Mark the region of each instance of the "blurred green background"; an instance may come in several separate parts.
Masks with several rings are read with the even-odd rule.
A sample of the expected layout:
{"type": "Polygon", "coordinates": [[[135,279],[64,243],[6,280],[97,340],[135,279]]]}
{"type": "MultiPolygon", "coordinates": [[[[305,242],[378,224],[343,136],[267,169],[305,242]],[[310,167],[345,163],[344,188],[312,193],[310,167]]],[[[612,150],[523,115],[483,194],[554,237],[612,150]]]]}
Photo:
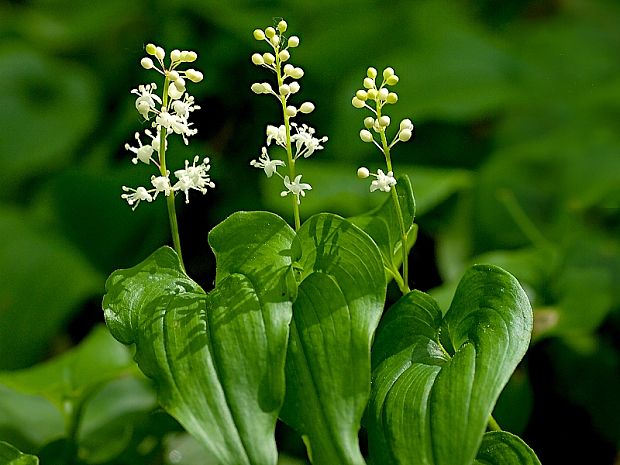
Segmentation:
{"type": "MultiPolygon", "coordinates": [[[[411,176],[417,201],[420,236],[411,257],[414,285],[446,303],[463,270],[472,263],[493,262],[515,274],[526,288],[535,310],[536,327],[531,349],[502,396],[495,413],[502,427],[523,436],[545,464],[586,463],[610,465],[620,463],[620,114],[620,3],[616,0],[524,0],[260,1],[238,0],[101,1],[71,0],[8,1],[0,4],[0,73],[3,77],[0,104],[0,346],[0,439],[52,460],[64,434],[59,410],[68,391],[76,395],[93,388],[79,376],[99,382],[78,435],[80,459],[85,463],[202,464],[206,460],[173,420],[155,408],[152,387],[134,371],[129,357],[97,327],[103,320],[100,305],[106,276],[116,268],[132,266],[169,239],[164,202],[141,205],[134,213],[120,198],[120,186],[145,184],[151,174],[147,167],[135,167],[123,147],[143,125],[128,91],[156,77],[138,66],[146,43],[197,51],[205,80],[189,89],[204,108],[192,115],[199,132],[187,148],[179,141],[171,142],[169,157],[173,169],[198,152],[211,157],[216,188],[205,197],[194,195],[190,206],[179,202],[181,236],[189,273],[208,288],[213,279],[215,265],[206,240],[209,229],[236,210],[268,209],[289,217],[289,203],[277,196],[281,186],[248,165],[260,153],[266,125],[280,121],[276,101],[249,92],[250,83],[270,79],[269,73],[250,64],[250,55],[265,48],[252,39],[252,30],[283,16],[302,43],[290,60],[305,70],[299,101],[312,100],[318,109],[304,120],[329,137],[324,150],[299,166],[312,190],[301,205],[303,216],[326,210],[347,216],[363,212],[383,199],[355,177],[356,167],[382,168],[378,152],[358,139],[364,114],[349,104],[368,67],[393,66],[400,77],[399,103],[389,110],[394,122],[409,116],[416,125],[415,141],[397,146],[393,158],[397,171],[411,176]],[[58,365],[49,365],[90,334],[81,347],[111,358],[79,354],[58,365]],[[70,391],[61,370],[74,373],[70,391]]],[[[294,434],[282,426],[278,432],[285,463],[303,463],[303,446],[294,434]]]]}

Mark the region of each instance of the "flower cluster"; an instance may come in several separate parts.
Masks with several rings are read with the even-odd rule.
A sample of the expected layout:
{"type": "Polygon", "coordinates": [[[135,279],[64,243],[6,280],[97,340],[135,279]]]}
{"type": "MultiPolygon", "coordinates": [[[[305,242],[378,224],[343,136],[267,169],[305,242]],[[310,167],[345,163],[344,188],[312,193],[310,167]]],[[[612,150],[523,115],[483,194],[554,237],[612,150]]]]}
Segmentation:
{"type": "Polygon", "coordinates": [[[146,120],[151,122],[151,129],[144,129],[144,136],[149,139],[143,143],[140,133],[135,133],[136,145],[125,144],[125,149],[134,154],[133,163],[154,164],[160,173],[151,177],[151,188],[141,187],[133,188],[122,186],[124,192],[121,196],[134,210],[143,201],[152,202],[161,193],[166,197],[182,191],[189,203],[188,191],[193,189],[205,194],[208,187],[215,187],[208,174],[210,167],[208,158],[204,158],[203,162],[196,165],[200,158],[196,156],[191,166],[185,160],[185,169],[174,171],[177,181],[173,184],[170,179],[170,172],[166,167],[165,155],[168,143],[167,138],[170,134],[177,134],[181,136],[185,144],[189,143],[188,137],[195,135],[197,131],[189,120],[191,113],[201,108],[195,102],[194,97],[187,92],[186,87],[188,81],[198,83],[204,78],[201,72],[191,68],[183,70],[179,69],[182,65],[194,62],[198,55],[192,51],[171,50],[170,54],[169,65],[165,65],[166,52],[163,48],[149,43],[146,48],[147,56],[141,59],[141,66],[148,70],[153,69],[164,77],[164,84],[161,97],[155,93],[158,88],[156,83],[140,85],[130,93],[137,95],[135,106],[139,114],[146,120]]]}
{"type": "Polygon", "coordinates": [[[284,124],[278,126],[268,125],[266,131],[267,140],[266,145],[262,147],[260,157],[250,162],[251,166],[263,169],[268,178],[275,174],[282,179],[285,189],[280,195],[285,196],[291,194],[295,197],[298,205],[301,197],[306,196],[304,191],[312,188],[309,184],[300,182],[302,175],[295,175],[295,163],[300,157],[307,158],[319,150],[323,150],[323,143],[327,141],[328,137],[315,137],[316,130],[305,124],[300,125],[290,120],[301,114],[309,114],[316,108],[312,102],[306,101],[297,107],[289,102],[289,99],[300,91],[300,85],[298,81],[304,74],[303,69],[288,63],[291,57],[290,50],[297,47],[301,40],[296,36],[291,36],[287,38],[284,34],[288,27],[286,21],[280,20],[276,27],[268,27],[264,30],[256,29],[253,33],[255,39],[267,42],[272,51],[264,53],[254,53],[251,58],[252,62],[273,72],[276,76],[276,82],[274,86],[267,82],[259,82],[252,84],[251,89],[256,94],[271,94],[280,102],[283,113],[284,124]],[[286,150],[287,160],[271,159],[268,153],[268,149],[272,143],[286,150]],[[288,175],[284,176],[278,172],[278,167],[288,168],[288,175]]]}
{"type": "Polygon", "coordinates": [[[364,127],[359,134],[362,141],[368,143],[374,143],[385,156],[388,170],[387,175],[380,169],[375,173],[370,173],[368,169],[364,167],[358,168],[358,177],[363,179],[373,175],[376,179],[371,182],[370,191],[373,192],[377,190],[389,192],[396,183],[391,165],[390,150],[396,143],[409,141],[414,133],[414,126],[410,119],[405,119],[400,122],[399,129],[389,144],[385,133],[391,122],[391,118],[383,113],[384,105],[395,104],[398,100],[398,95],[387,88],[393,86],[399,82],[399,78],[391,67],[384,68],[382,75],[383,79],[378,88],[376,80],[378,73],[375,68],[369,67],[366,76],[363,81],[363,89],[357,90],[351,104],[356,108],[367,108],[375,115],[364,118],[364,127]]]}

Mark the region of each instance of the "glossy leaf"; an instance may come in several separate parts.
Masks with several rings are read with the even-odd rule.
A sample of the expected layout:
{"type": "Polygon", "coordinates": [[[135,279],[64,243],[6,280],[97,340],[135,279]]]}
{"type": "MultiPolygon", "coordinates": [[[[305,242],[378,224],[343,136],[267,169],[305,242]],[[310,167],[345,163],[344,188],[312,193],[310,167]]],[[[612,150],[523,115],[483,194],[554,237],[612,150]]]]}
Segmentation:
{"type": "Polygon", "coordinates": [[[103,305],[108,325],[113,335],[123,343],[136,345],[136,360],[145,374],[157,381],[160,404],[208,449],[219,464],[276,464],[277,454],[274,436],[275,425],[284,394],[284,366],[292,304],[296,289],[291,265],[296,258],[292,248],[294,233],[286,223],[275,215],[263,212],[234,214],[212,230],[208,240],[217,258],[216,288],[207,294],[181,270],[178,258],[171,248],[161,248],[136,267],[115,272],[109,279],[103,305]]]}
{"type": "MultiPolygon", "coordinates": [[[[386,195],[383,204],[365,214],[350,218],[350,221],[369,234],[379,247],[385,268],[395,273],[402,262],[402,244],[400,224],[391,195],[386,195]]],[[[404,176],[398,179],[396,189],[403,218],[408,234],[407,250],[415,243],[416,231],[414,221],[416,205],[414,200],[412,187],[408,176],[404,176]]]]}
{"type": "Polygon", "coordinates": [[[468,465],[474,460],[494,405],[505,384],[528,348],[532,326],[532,311],[524,291],[514,277],[496,266],[478,265],[470,269],[460,282],[451,305],[444,318],[434,299],[423,293],[414,291],[403,297],[388,311],[379,328],[373,348],[373,388],[367,416],[372,459],[374,464],[468,465]]]}
{"type": "Polygon", "coordinates": [[[312,462],[317,465],[364,464],[358,443],[358,434],[360,423],[370,390],[370,344],[382,311],[386,288],[380,253],[371,238],[351,223],[335,215],[322,214],[314,216],[304,223],[298,233],[302,254],[300,265],[303,270],[299,293],[293,308],[293,318],[286,365],[287,381],[286,399],[282,414],[284,421],[296,429],[304,439],[312,462]]]}
{"type": "Polygon", "coordinates": [[[483,437],[481,445],[474,463],[476,465],[541,465],[536,455],[526,443],[518,437],[506,431],[495,431],[486,433],[483,437]]]}
{"type": "Polygon", "coordinates": [[[40,460],[35,456],[21,453],[18,449],[5,442],[0,441],[0,465],[38,465],[40,460]]]}

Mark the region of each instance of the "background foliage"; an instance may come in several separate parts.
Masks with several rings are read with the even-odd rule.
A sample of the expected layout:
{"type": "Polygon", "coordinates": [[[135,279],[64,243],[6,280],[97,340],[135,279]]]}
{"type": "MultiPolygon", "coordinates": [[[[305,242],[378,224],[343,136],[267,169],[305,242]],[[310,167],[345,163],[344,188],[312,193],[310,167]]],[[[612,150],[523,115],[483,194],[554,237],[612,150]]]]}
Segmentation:
{"type": "MultiPolygon", "coordinates": [[[[306,70],[302,92],[317,105],[311,123],[330,138],[325,150],[304,166],[304,179],[315,187],[302,206],[304,217],[321,210],[356,216],[382,201],[354,176],[357,166],[380,167],[377,155],[357,138],[362,120],[349,101],[367,66],[393,66],[401,78],[393,118],[411,117],[416,124],[416,142],[397,147],[394,163],[412,179],[418,209],[419,237],[410,261],[415,287],[432,293],[446,307],[465,268],[472,263],[495,263],[514,273],[526,288],[535,311],[535,337],[529,352],[501,397],[494,414],[503,427],[522,436],[544,463],[617,463],[620,438],[620,206],[620,4],[611,0],[435,0],[271,2],[242,0],[132,1],[37,0],[0,3],[0,71],[4,78],[0,122],[0,358],[0,439],[51,464],[68,446],[64,437],[74,433],[80,459],[87,463],[205,463],[202,453],[173,420],[155,407],[153,389],[134,369],[129,356],[99,328],[104,278],[116,268],[133,266],[168,238],[164,203],[144,205],[133,212],[120,199],[120,186],[140,183],[148,174],[131,164],[123,146],[141,126],[128,91],[147,77],[138,65],[145,42],[196,50],[206,79],[195,91],[203,110],[196,112],[198,133],[189,150],[180,144],[171,147],[171,164],[200,152],[211,156],[216,190],[179,211],[187,268],[198,283],[214,281],[214,260],[206,243],[207,231],[236,210],[268,209],[288,216],[288,203],[277,196],[278,187],[248,165],[259,153],[265,125],[277,121],[278,108],[248,91],[251,83],[262,77],[248,59],[256,46],[250,32],[282,15],[302,41],[294,62],[306,70]],[[63,422],[63,408],[81,406],[87,398],[79,432],[63,422]]],[[[278,435],[284,463],[303,463],[303,444],[283,426],[278,435]]]]}

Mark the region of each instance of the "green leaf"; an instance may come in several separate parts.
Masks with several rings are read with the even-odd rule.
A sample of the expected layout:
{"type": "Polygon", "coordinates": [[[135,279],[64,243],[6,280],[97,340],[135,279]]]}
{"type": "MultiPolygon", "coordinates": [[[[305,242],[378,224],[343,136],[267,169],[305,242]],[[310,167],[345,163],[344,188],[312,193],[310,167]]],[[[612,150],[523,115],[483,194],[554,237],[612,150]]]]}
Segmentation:
{"type": "Polygon", "coordinates": [[[296,290],[292,266],[297,257],[293,249],[294,231],[280,218],[267,212],[235,213],[211,231],[208,239],[217,259],[216,289],[207,294],[181,270],[178,258],[171,248],[161,248],[136,267],[113,273],[107,283],[103,306],[110,331],[121,342],[136,345],[136,359],[143,372],[156,381],[160,403],[223,464],[276,464],[277,456],[274,434],[276,420],[284,395],[284,366],[292,304],[296,290]]]}
{"type": "Polygon", "coordinates": [[[0,441],[0,465],[38,465],[39,461],[37,457],[32,455],[23,454],[17,449],[9,444],[5,442],[0,441]]]}
{"type": "Polygon", "coordinates": [[[528,348],[532,326],[532,311],[526,296],[516,279],[498,267],[478,264],[470,269],[460,282],[451,305],[444,318],[434,300],[425,293],[414,291],[401,298],[388,312],[381,324],[373,348],[373,387],[367,415],[371,456],[375,464],[468,465],[474,460],[494,405],[505,384],[528,348]]]}
{"type": "MultiPolygon", "coordinates": [[[[369,234],[379,247],[385,268],[394,274],[398,272],[398,268],[402,261],[402,249],[401,229],[396,209],[391,195],[386,195],[385,201],[381,205],[365,214],[348,219],[354,224],[369,234]]],[[[412,187],[408,176],[399,177],[396,187],[400,207],[408,237],[407,251],[412,247],[416,237],[416,226],[413,222],[416,208],[412,187]]]]}
{"type": "Polygon", "coordinates": [[[319,214],[304,223],[298,232],[302,253],[300,264],[303,270],[299,293],[293,308],[293,319],[286,363],[287,387],[285,403],[281,415],[285,422],[297,430],[304,438],[311,461],[315,464],[364,464],[358,443],[358,431],[370,389],[370,344],[382,311],[386,288],[380,253],[372,240],[361,230],[346,220],[331,214],[319,214]]]}
{"type": "Polygon", "coordinates": [[[476,465],[540,465],[540,462],[531,448],[522,440],[518,437],[508,432],[502,431],[495,431],[484,434],[481,445],[474,463],[476,465]]]}

